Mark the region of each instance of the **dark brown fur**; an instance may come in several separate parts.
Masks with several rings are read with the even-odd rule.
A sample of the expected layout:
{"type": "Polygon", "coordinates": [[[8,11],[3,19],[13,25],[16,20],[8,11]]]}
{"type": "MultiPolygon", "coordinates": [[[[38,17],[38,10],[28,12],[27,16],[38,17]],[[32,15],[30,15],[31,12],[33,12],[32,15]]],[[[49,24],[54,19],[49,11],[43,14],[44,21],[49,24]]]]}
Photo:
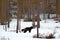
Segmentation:
{"type": "Polygon", "coordinates": [[[31,32],[31,29],[33,29],[33,27],[27,27],[21,30],[25,33],[28,31],[31,32]]]}

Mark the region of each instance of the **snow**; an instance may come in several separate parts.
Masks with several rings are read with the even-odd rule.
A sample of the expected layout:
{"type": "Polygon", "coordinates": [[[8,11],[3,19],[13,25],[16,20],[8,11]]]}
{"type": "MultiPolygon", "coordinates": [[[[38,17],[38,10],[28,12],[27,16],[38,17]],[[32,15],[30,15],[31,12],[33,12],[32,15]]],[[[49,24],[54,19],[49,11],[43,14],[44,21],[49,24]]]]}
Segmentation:
{"type": "MultiPolygon", "coordinates": [[[[37,31],[36,27],[34,30],[33,28],[30,34],[28,31],[26,33],[20,32],[22,33],[18,32],[20,33],[12,32],[9,30],[16,30],[17,22],[16,20],[18,19],[12,19],[12,21],[10,23],[10,27],[8,31],[6,31],[3,29],[3,25],[0,25],[0,39],[5,37],[6,38],[8,39],[6,40],[10,39],[11,40],[41,40],[38,38],[33,38],[33,35],[37,34],[37,33],[36,29],[37,31]]],[[[60,22],[56,23],[54,22],[58,22],[53,20],[53,19],[47,19],[45,23],[45,20],[41,21],[40,24],[39,33],[45,35],[43,36],[48,35],[51,33],[52,33],[56,32],[54,36],[57,37],[54,39],[58,38],[59,40],[60,36],[60,31],[59,33],[60,29],[59,27],[60,27],[59,23],[60,25],[60,22]]],[[[32,22],[24,22],[22,18],[21,23],[21,29],[23,29],[23,28],[32,26],[32,22]]],[[[36,23],[36,22],[35,21],[35,23],[36,23]]],[[[44,38],[44,40],[45,40],[45,39],[44,38]]]]}
{"type": "Polygon", "coordinates": [[[51,20],[46,20],[47,22],[45,24],[43,20],[40,24],[42,26],[40,27],[47,28],[51,28],[52,29],[56,27],[60,27],[60,24],[59,26],[60,23],[55,23],[57,21],[51,20]]]}

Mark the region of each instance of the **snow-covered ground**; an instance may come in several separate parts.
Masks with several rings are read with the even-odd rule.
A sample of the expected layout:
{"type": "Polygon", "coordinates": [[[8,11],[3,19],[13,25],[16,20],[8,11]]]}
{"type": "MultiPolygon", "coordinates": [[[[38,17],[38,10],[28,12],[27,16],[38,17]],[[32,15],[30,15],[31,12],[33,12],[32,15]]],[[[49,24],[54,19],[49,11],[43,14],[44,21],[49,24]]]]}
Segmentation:
{"type": "MultiPolygon", "coordinates": [[[[10,29],[9,27],[8,31],[6,31],[3,29],[3,25],[0,25],[0,40],[3,38],[7,38],[7,40],[9,39],[12,40],[42,40],[39,38],[33,38],[34,35],[37,34],[37,30],[36,32],[37,28],[33,29],[32,30],[30,34],[28,31],[26,33],[20,32],[22,33],[18,32],[20,33],[12,32],[9,30],[16,30],[17,22],[17,20],[16,19],[12,19],[12,21],[10,23],[10,29]]],[[[45,23],[45,20],[41,21],[40,24],[39,33],[45,35],[50,35],[48,34],[56,32],[54,36],[57,37],[54,39],[60,38],[60,31],[59,33],[60,29],[60,28],[57,27],[60,27],[60,22],[56,23],[54,22],[57,22],[52,19],[47,19],[45,23]]],[[[24,22],[22,19],[21,21],[21,29],[23,29],[23,28],[32,26],[32,22],[24,22]]]]}

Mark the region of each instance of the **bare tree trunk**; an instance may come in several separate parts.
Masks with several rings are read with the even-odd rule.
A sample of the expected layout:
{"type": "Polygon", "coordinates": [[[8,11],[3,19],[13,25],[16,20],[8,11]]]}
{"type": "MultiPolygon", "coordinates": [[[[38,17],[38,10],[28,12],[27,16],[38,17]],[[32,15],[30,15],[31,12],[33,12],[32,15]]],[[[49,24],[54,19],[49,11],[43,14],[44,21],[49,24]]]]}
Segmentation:
{"type": "Polygon", "coordinates": [[[59,19],[58,16],[58,14],[56,14],[56,20],[60,21],[57,19],[59,19]]]}
{"type": "Polygon", "coordinates": [[[8,28],[10,27],[9,23],[10,25],[10,14],[9,16],[10,11],[9,6],[10,8],[10,0],[9,0],[8,5],[8,10],[9,8],[8,13],[8,28]]]}
{"type": "Polygon", "coordinates": [[[48,12],[48,19],[50,19],[50,14],[48,12]]]}
{"type": "Polygon", "coordinates": [[[45,21],[45,13],[43,13],[43,18],[45,21]]]}
{"type": "Polygon", "coordinates": [[[18,29],[20,33],[21,31],[21,18],[19,21],[19,26],[18,29]]]}
{"type": "Polygon", "coordinates": [[[20,32],[21,26],[21,18],[20,20],[18,15],[17,20],[17,25],[16,32],[17,34],[19,30],[20,32]]]}
{"type": "Polygon", "coordinates": [[[43,17],[44,21],[45,19],[45,24],[46,22],[46,17],[44,12],[43,17]]]}
{"type": "Polygon", "coordinates": [[[33,18],[32,19],[33,23],[32,24],[34,28],[35,26],[35,14],[33,12],[33,18]]]}
{"type": "MultiPolygon", "coordinates": [[[[21,6],[20,3],[21,5],[20,0],[17,0],[17,25],[16,32],[17,34],[19,29],[20,31],[21,25],[21,17],[22,19],[21,15],[22,17],[20,6],[21,6]],[[20,21],[20,27],[19,24],[19,19],[20,21]]],[[[23,13],[23,12],[22,11],[22,13],[23,13]]]]}
{"type": "Polygon", "coordinates": [[[10,24],[9,26],[10,22],[9,20],[8,23],[8,29],[10,26],[10,24]]]}
{"type": "Polygon", "coordinates": [[[19,22],[17,17],[17,24],[16,33],[18,33],[18,28],[19,22]]]}
{"type": "Polygon", "coordinates": [[[7,31],[7,25],[5,25],[5,31],[7,31]]]}
{"type": "Polygon", "coordinates": [[[39,38],[39,33],[40,23],[40,19],[39,21],[40,17],[39,19],[39,13],[37,13],[37,38],[39,38]]]}
{"type": "Polygon", "coordinates": [[[28,15],[29,19],[31,19],[31,10],[29,10],[29,14],[28,15]]]}

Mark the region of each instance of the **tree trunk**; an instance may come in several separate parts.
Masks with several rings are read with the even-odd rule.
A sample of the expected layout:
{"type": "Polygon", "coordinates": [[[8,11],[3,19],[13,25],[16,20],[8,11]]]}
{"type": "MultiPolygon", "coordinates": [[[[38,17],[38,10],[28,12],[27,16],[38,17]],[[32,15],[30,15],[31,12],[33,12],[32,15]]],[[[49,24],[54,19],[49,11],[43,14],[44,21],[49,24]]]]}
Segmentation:
{"type": "Polygon", "coordinates": [[[18,33],[18,31],[21,32],[20,30],[21,28],[21,18],[20,20],[18,16],[17,20],[17,24],[16,33],[18,33]]]}
{"type": "Polygon", "coordinates": [[[37,38],[39,38],[39,33],[40,23],[40,19],[39,21],[40,17],[39,19],[39,13],[37,13],[37,38]]]}
{"type": "Polygon", "coordinates": [[[45,20],[45,12],[43,15],[43,20],[45,20]]]}
{"type": "Polygon", "coordinates": [[[20,33],[21,31],[21,18],[19,21],[19,26],[18,29],[20,33]]]}
{"type": "Polygon", "coordinates": [[[50,14],[48,14],[48,19],[50,19],[50,14]]]}
{"type": "Polygon", "coordinates": [[[17,18],[17,22],[16,33],[18,33],[18,28],[19,22],[17,18]]]}
{"type": "Polygon", "coordinates": [[[19,4],[21,4],[20,1],[21,0],[17,0],[17,24],[16,33],[18,33],[18,29],[19,31],[21,26],[19,26],[19,20],[21,20],[22,16],[21,18],[23,11],[22,13],[20,7],[23,6],[19,4]]]}
{"type": "Polygon", "coordinates": [[[7,31],[7,25],[5,25],[5,31],[7,31]]]}
{"type": "Polygon", "coordinates": [[[10,24],[9,26],[10,22],[9,20],[8,23],[8,29],[10,26],[10,24]]]}
{"type": "Polygon", "coordinates": [[[35,14],[33,12],[33,18],[32,19],[33,23],[32,24],[34,28],[35,26],[35,14]]]}

